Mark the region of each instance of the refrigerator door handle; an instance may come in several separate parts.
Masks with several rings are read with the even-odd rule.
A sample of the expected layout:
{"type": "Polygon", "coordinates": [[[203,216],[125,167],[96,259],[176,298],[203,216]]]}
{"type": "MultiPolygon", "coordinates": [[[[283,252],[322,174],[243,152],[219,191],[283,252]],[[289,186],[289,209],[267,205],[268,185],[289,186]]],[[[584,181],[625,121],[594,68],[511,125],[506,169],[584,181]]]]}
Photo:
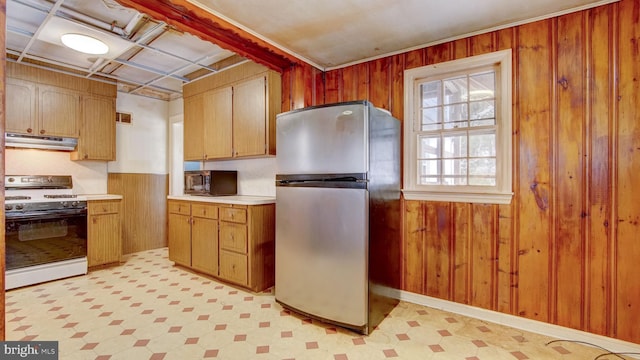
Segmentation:
{"type": "Polygon", "coordinates": [[[316,180],[276,180],[276,187],[309,187],[332,188],[366,189],[367,189],[368,185],[367,180],[329,179],[331,180],[323,179],[316,180]]]}

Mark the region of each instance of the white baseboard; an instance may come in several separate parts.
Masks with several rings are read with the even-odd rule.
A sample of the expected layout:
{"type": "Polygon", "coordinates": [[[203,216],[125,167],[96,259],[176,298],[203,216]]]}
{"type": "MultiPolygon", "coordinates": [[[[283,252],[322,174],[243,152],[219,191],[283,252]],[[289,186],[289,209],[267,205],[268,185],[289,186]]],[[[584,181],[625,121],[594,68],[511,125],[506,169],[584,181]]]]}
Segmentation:
{"type": "MultiPolygon", "coordinates": [[[[559,339],[584,342],[595,345],[616,353],[640,353],[640,345],[633,343],[552,324],[471,306],[396,289],[385,287],[379,287],[373,291],[392,298],[461,315],[470,317],[515,328],[559,339]]],[[[640,358],[637,354],[635,358],[640,358]]]]}

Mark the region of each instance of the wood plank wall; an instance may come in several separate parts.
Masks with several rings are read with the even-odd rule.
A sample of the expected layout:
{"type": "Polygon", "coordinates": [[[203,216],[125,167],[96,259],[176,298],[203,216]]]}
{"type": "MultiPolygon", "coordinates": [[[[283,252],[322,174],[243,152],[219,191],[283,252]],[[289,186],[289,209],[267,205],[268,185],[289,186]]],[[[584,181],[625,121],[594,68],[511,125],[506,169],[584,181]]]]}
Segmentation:
{"type": "Polygon", "coordinates": [[[283,73],[283,110],[332,102],[367,99],[403,120],[403,70],[411,68],[511,48],[514,62],[513,94],[514,196],[511,205],[405,201],[403,213],[403,289],[413,292],[640,343],[640,281],[636,278],[640,256],[640,196],[638,191],[640,168],[640,1],[623,0],[616,3],[537,22],[454,41],[323,73],[310,67],[297,66],[283,73]]]}
{"type": "MultiPolygon", "coordinates": [[[[5,87],[6,65],[6,54],[3,52],[0,59],[0,133],[4,133],[6,121],[5,116],[5,98],[4,91],[5,87]]],[[[4,341],[6,333],[5,330],[5,313],[4,309],[5,299],[5,290],[4,276],[0,276],[0,307],[0,341],[4,341]]],[[[0,273],[5,274],[5,237],[4,232],[0,236],[0,273]]],[[[0,0],[0,28],[5,30],[6,22],[6,0],[0,0]]],[[[0,165],[0,176],[4,177],[5,173],[4,162],[5,158],[4,147],[4,136],[0,142],[0,165]]],[[[3,229],[5,226],[5,218],[4,209],[0,209],[0,215],[3,229]]],[[[0,43],[4,44],[6,39],[6,32],[0,31],[0,43]]],[[[4,204],[4,187],[0,195],[0,199],[4,204]]]]}
{"type": "Polygon", "coordinates": [[[122,213],[123,225],[123,255],[167,246],[167,236],[166,232],[167,224],[166,198],[168,194],[168,175],[163,174],[108,173],[107,189],[109,194],[123,195],[122,213]]]}

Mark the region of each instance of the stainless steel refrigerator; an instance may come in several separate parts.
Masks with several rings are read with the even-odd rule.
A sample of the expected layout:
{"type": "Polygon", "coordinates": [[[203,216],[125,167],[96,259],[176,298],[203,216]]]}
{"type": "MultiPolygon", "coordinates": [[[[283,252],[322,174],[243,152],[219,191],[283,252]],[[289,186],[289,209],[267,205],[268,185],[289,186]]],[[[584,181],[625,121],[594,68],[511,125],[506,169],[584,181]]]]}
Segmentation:
{"type": "Polygon", "coordinates": [[[381,286],[400,288],[400,124],[389,112],[375,107],[367,101],[356,101],[311,107],[278,114],[276,122],[276,261],[275,298],[281,305],[297,312],[367,334],[384,318],[398,301],[382,296],[381,286]]]}

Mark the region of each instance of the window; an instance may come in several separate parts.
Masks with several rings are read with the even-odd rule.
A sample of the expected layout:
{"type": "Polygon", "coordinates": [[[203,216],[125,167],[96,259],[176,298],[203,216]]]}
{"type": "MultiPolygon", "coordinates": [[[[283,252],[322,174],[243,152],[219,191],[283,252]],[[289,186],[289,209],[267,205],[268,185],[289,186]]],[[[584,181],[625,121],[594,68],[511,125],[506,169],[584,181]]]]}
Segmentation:
{"type": "Polygon", "coordinates": [[[413,69],[405,71],[405,110],[404,195],[408,199],[509,204],[512,196],[511,164],[512,160],[511,139],[511,49],[413,69]]]}

